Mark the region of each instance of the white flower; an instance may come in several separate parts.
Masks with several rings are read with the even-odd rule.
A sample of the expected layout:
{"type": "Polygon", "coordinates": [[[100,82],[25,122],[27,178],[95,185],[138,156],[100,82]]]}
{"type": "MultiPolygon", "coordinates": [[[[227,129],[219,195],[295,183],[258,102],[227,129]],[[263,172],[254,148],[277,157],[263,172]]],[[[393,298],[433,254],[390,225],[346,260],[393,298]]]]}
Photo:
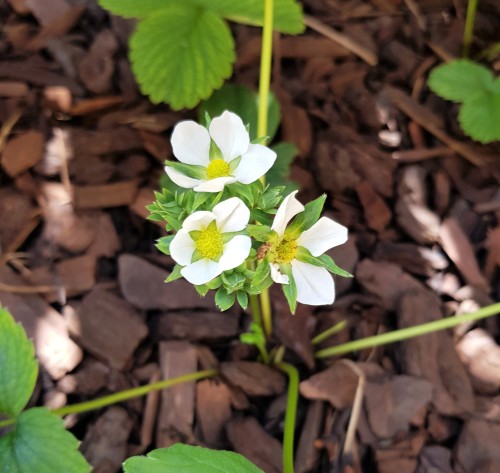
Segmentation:
{"type": "Polygon", "coordinates": [[[222,115],[212,120],[208,130],[194,121],[183,121],[175,126],[171,140],[174,154],[181,163],[193,166],[191,177],[170,166],[166,166],[166,172],[174,183],[185,188],[191,188],[199,192],[220,192],[226,184],[237,182],[249,184],[255,181],[265,174],[275,162],[276,153],[263,145],[255,144],[250,144],[249,135],[240,117],[226,110],[222,115]]]}
{"type": "Polygon", "coordinates": [[[177,233],[170,244],[170,252],[173,259],[180,265],[184,266],[181,271],[182,276],[195,286],[207,283],[219,275],[224,271],[232,269],[243,263],[249,255],[251,247],[251,239],[247,236],[233,234],[243,230],[248,223],[250,216],[250,211],[239,198],[233,197],[218,204],[211,211],[196,211],[184,220],[182,227],[177,233]]]}
{"type": "Polygon", "coordinates": [[[289,277],[281,271],[285,265],[291,265],[291,272],[297,288],[297,301],[304,304],[315,305],[321,305],[332,304],[335,298],[334,280],[330,273],[325,268],[301,261],[296,257],[301,247],[305,248],[316,258],[329,249],[347,242],[347,228],[326,217],[322,217],[310,228],[294,239],[287,235],[286,230],[288,224],[292,218],[304,210],[304,206],[295,198],[297,190],[287,196],[278,209],[271,228],[277,233],[278,239],[269,252],[271,276],[274,281],[281,284],[289,284],[289,277]]]}

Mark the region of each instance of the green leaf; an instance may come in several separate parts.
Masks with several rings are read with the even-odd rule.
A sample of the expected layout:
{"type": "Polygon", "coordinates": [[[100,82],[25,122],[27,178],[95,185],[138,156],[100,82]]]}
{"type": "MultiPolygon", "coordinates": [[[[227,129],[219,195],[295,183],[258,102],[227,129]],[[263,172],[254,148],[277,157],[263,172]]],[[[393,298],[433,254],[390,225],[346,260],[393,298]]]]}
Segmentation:
{"type": "Polygon", "coordinates": [[[297,239],[303,232],[311,228],[319,219],[326,199],[326,194],[323,195],[312,201],[306,204],[303,212],[299,213],[285,231],[285,234],[297,239]]]}
{"type": "Polygon", "coordinates": [[[237,298],[237,300],[242,309],[246,309],[248,306],[248,300],[249,302],[248,294],[244,291],[238,291],[236,296],[237,298]]]}
{"type": "Polygon", "coordinates": [[[151,451],[146,457],[142,456],[133,457],[125,461],[123,466],[125,473],[176,473],[178,472],[187,473],[263,473],[264,472],[242,456],[233,452],[217,450],[213,450],[200,447],[181,444],[176,444],[168,448],[164,448],[151,451]]]}
{"type": "Polygon", "coordinates": [[[266,280],[270,275],[270,266],[268,262],[264,260],[258,264],[257,268],[254,274],[252,285],[257,286],[259,286],[265,282],[266,280]]]}
{"type": "Polygon", "coordinates": [[[87,473],[91,471],[91,467],[78,450],[79,442],[72,434],[65,430],[63,422],[59,417],[51,413],[45,408],[33,408],[22,413],[17,420],[14,429],[6,435],[0,438],[0,473],[54,473],[58,472],[71,473],[87,473]]]}
{"type": "MultiPolygon", "coordinates": [[[[212,117],[221,115],[226,110],[230,111],[241,117],[243,122],[249,126],[250,136],[251,140],[258,138],[257,133],[258,107],[258,94],[245,86],[226,83],[207,100],[201,103],[197,113],[200,123],[207,112],[212,117]]],[[[268,107],[268,129],[267,133],[271,141],[279,126],[281,118],[280,106],[274,94],[270,92],[268,107]]]]}
{"type": "Polygon", "coordinates": [[[234,292],[230,294],[224,287],[220,287],[217,291],[215,295],[215,303],[220,310],[224,311],[228,309],[234,305],[235,301],[235,296],[234,292]]]}
{"type": "Polygon", "coordinates": [[[493,86],[493,82],[494,78],[492,73],[488,68],[469,60],[463,59],[459,59],[437,67],[433,70],[429,76],[428,83],[429,87],[438,95],[448,100],[459,102],[463,102],[485,91],[490,91],[493,86]]]}
{"type": "Polygon", "coordinates": [[[169,236],[162,237],[158,239],[155,246],[161,252],[167,255],[170,255],[170,244],[174,237],[174,235],[167,235],[169,236]]]}
{"type": "Polygon", "coordinates": [[[270,227],[266,225],[258,225],[250,224],[246,226],[246,230],[251,237],[260,242],[267,242],[272,231],[270,227]]]}
{"type": "Polygon", "coordinates": [[[175,0],[143,0],[139,1],[135,0],[98,0],[99,5],[104,8],[117,15],[128,17],[143,18],[166,7],[168,5],[175,4],[175,0]]]}
{"type": "Polygon", "coordinates": [[[482,143],[488,143],[493,141],[500,140],[500,90],[497,94],[487,92],[468,99],[462,105],[459,114],[459,121],[462,128],[465,133],[472,138],[482,143]]]}
{"type": "Polygon", "coordinates": [[[280,266],[281,272],[287,275],[289,279],[289,284],[282,284],[283,292],[288,302],[291,313],[295,314],[297,303],[297,291],[296,284],[292,272],[292,268],[290,264],[284,264],[280,266]]]}
{"type": "Polygon", "coordinates": [[[299,247],[297,251],[296,257],[299,261],[310,264],[316,266],[324,267],[330,272],[336,275],[352,279],[353,275],[336,265],[333,260],[329,255],[324,254],[317,257],[313,256],[305,247],[299,247]]]}
{"type": "Polygon", "coordinates": [[[153,103],[168,102],[175,111],[185,107],[192,108],[202,99],[208,98],[213,90],[221,86],[224,80],[232,74],[232,64],[235,59],[234,42],[227,24],[215,13],[205,10],[194,8],[187,2],[178,2],[168,6],[139,22],[137,29],[130,41],[130,56],[134,72],[143,92],[148,95],[153,103]]]}
{"type": "Polygon", "coordinates": [[[28,339],[21,325],[17,324],[7,310],[0,307],[0,413],[15,417],[24,409],[32,394],[38,373],[38,365],[34,355],[34,346],[28,339]]]}

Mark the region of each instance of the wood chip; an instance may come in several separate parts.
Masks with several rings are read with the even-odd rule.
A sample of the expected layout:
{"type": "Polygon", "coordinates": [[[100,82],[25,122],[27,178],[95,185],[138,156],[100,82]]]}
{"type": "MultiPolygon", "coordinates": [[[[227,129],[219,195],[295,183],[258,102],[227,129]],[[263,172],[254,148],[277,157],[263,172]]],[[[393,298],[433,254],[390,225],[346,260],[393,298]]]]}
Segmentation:
{"type": "Polygon", "coordinates": [[[44,135],[38,131],[32,130],[27,132],[20,134],[8,141],[1,156],[1,164],[3,168],[11,177],[15,177],[31,168],[42,159],[44,150],[44,135]]]}
{"type": "Polygon", "coordinates": [[[314,470],[319,458],[319,452],[315,445],[315,441],[320,437],[325,418],[324,411],[324,404],[320,401],[315,401],[310,404],[307,410],[306,416],[303,427],[301,431],[295,459],[295,470],[299,473],[305,473],[314,470]]]}
{"type": "MultiPolygon", "coordinates": [[[[195,401],[195,382],[186,382],[162,391],[160,412],[159,410],[156,440],[156,448],[168,447],[178,442],[189,443],[194,440],[192,429],[194,419],[195,401]]],[[[161,371],[161,379],[168,379],[192,373],[197,371],[197,352],[195,347],[186,342],[176,341],[160,342],[159,349],[159,355],[161,371]]]]}
{"type": "Polygon", "coordinates": [[[11,97],[9,98],[18,97],[26,97],[29,92],[29,88],[25,82],[5,81],[1,81],[0,84],[0,97],[11,97]]]}
{"type": "Polygon", "coordinates": [[[134,179],[115,183],[91,186],[74,186],[73,189],[75,208],[81,209],[104,208],[109,208],[129,205],[134,201],[138,191],[138,182],[134,179]]]}
{"type": "Polygon", "coordinates": [[[121,249],[121,243],[115,227],[109,214],[103,212],[95,216],[95,237],[92,243],[87,249],[86,254],[98,257],[104,257],[111,258],[121,249]]]}
{"type": "Polygon", "coordinates": [[[124,368],[130,363],[133,353],[141,341],[146,337],[148,332],[147,327],[141,320],[133,308],[124,300],[109,292],[99,289],[93,289],[83,300],[77,311],[69,309],[66,315],[70,332],[84,348],[113,367],[120,370],[124,368]]]}
{"type": "Polygon", "coordinates": [[[70,129],[70,133],[73,150],[75,156],[95,156],[139,150],[143,147],[138,132],[126,126],[118,126],[116,127],[92,131],[81,128],[76,128],[70,129]]]}
{"type": "Polygon", "coordinates": [[[431,445],[423,448],[419,459],[419,464],[415,473],[454,473],[451,464],[451,452],[446,448],[439,445],[431,445]]]}
{"type": "Polygon", "coordinates": [[[86,357],[75,373],[67,375],[60,380],[57,385],[58,389],[67,394],[72,394],[76,393],[87,396],[95,396],[97,392],[104,388],[108,384],[108,380],[110,373],[110,368],[103,363],[90,357],[86,357]]]}
{"type": "Polygon", "coordinates": [[[220,369],[222,376],[226,379],[233,385],[243,390],[243,392],[249,396],[268,396],[280,394],[285,390],[285,379],[281,373],[261,363],[245,361],[238,361],[234,362],[221,362],[220,369]]]}
{"type": "Polygon", "coordinates": [[[357,184],[356,189],[359,199],[363,207],[365,217],[368,227],[380,233],[386,228],[390,221],[392,216],[391,212],[384,200],[376,193],[371,185],[366,181],[357,184]]]}

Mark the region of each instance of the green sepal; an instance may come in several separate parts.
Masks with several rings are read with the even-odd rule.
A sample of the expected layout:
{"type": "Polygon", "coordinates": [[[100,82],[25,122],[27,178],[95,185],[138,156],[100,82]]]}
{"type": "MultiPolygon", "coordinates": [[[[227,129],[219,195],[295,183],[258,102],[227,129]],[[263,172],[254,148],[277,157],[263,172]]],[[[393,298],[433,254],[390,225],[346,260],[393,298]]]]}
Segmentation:
{"type": "Polygon", "coordinates": [[[251,237],[260,242],[265,242],[269,241],[269,236],[270,238],[271,233],[275,233],[269,226],[265,225],[258,225],[250,224],[246,226],[246,230],[251,237]]]}
{"type": "Polygon", "coordinates": [[[321,215],[326,198],[326,194],[323,195],[305,205],[305,208],[303,212],[299,213],[285,231],[285,235],[293,239],[297,238],[305,231],[309,229],[317,222],[321,215]]]}
{"type": "Polygon", "coordinates": [[[193,285],[200,296],[205,297],[209,290],[209,289],[206,283],[202,285],[193,285]]]}
{"type": "Polygon", "coordinates": [[[173,161],[165,161],[165,165],[174,169],[186,176],[197,179],[205,179],[206,175],[206,169],[202,166],[195,165],[191,165],[179,162],[173,161]]]}
{"type": "Polygon", "coordinates": [[[219,288],[222,284],[222,280],[220,276],[219,276],[206,283],[206,285],[210,290],[214,290],[219,288]]]}
{"type": "Polygon", "coordinates": [[[298,247],[296,257],[296,259],[302,262],[310,264],[316,266],[322,267],[326,269],[330,272],[336,275],[352,279],[353,275],[336,265],[333,260],[329,255],[325,254],[321,255],[318,257],[313,256],[305,247],[298,247]]]}
{"type": "Polygon", "coordinates": [[[269,263],[265,260],[259,263],[255,271],[253,278],[252,285],[258,287],[259,287],[264,284],[264,283],[270,275],[270,267],[269,263]]]}
{"type": "Polygon", "coordinates": [[[249,299],[247,292],[241,290],[236,293],[237,300],[242,309],[247,309],[248,305],[249,299]]]}
{"type": "Polygon", "coordinates": [[[224,311],[228,309],[234,305],[235,301],[235,292],[229,293],[224,287],[220,287],[217,291],[215,295],[215,303],[220,310],[224,311]]]}
{"type": "Polygon", "coordinates": [[[165,282],[168,283],[176,280],[181,278],[182,276],[181,271],[183,268],[183,266],[176,264],[173,269],[169,276],[166,278],[165,282]]]}
{"type": "Polygon", "coordinates": [[[295,314],[297,303],[297,289],[295,281],[293,277],[292,270],[292,266],[289,264],[281,264],[280,267],[280,271],[288,276],[289,280],[288,284],[282,284],[282,288],[285,296],[289,305],[290,310],[293,316],[295,314]]]}
{"type": "Polygon", "coordinates": [[[174,235],[167,235],[169,236],[162,237],[158,239],[155,245],[158,250],[163,253],[170,256],[170,252],[169,248],[172,241],[174,237],[174,235]]]}
{"type": "Polygon", "coordinates": [[[273,221],[273,216],[268,213],[259,209],[254,208],[256,209],[251,209],[250,213],[251,215],[250,219],[258,222],[263,225],[271,226],[273,221]]]}

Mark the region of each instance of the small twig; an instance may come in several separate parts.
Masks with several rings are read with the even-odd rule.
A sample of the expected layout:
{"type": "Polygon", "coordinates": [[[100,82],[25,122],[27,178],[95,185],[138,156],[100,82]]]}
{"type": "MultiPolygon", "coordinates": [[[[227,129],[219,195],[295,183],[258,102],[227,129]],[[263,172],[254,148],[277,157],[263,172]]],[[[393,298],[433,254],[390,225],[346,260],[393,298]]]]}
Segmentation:
{"type": "Polygon", "coordinates": [[[425,160],[430,159],[450,156],[456,154],[455,151],[445,146],[438,147],[427,149],[417,149],[398,151],[391,154],[392,158],[397,161],[406,163],[411,162],[416,162],[425,160]]]}
{"type": "Polygon", "coordinates": [[[58,291],[60,288],[57,286],[44,285],[34,286],[22,286],[6,284],[0,282],[0,291],[13,293],[26,294],[48,293],[58,291]]]}
{"type": "Polygon", "coordinates": [[[2,151],[5,145],[8,136],[15,125],[19,119],[22,115],[22,111],[18,109],[13,112],[5,121],[0,129],[0,152],[2,151]]]}
{"type": "Polygon", "coordinates": [[[414,16],[420,29],[424,31],[426,31],[426,22],[425,18],[421,12],[420,6],[414,1],[416,0],[404,0],[406,5],[410,11],[414,16]]]}
{"type": "Polygon", "coordinates": [[[372,51],[368,49],[347,35],[338,31],[310,16],[305,15],[304,19],[307,26],[342,46],[365,61],[369,65],[374,66],[378,64],[378,56],[372,51]]]}

